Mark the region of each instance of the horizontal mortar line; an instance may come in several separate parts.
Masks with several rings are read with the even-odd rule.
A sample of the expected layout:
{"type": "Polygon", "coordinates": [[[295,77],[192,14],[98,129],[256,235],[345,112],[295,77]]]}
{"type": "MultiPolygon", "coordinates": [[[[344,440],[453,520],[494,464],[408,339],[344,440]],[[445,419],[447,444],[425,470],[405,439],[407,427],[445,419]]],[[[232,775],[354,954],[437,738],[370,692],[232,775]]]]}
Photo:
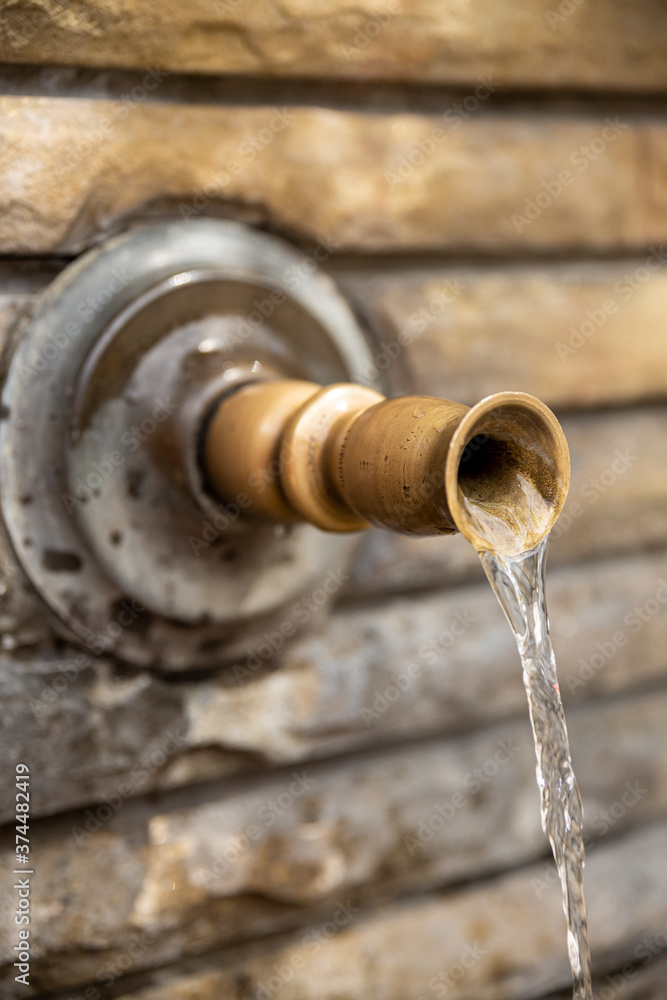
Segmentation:
{"type": "MultiPolygon", "coordinates": [[[[609,252],[593,253],[581,248],[554,247],[553,251],[537,252],[528,247],[522,252],[515,247],[509,252],[472,252],[468,249],[444,248],[437,250],[357,253],[343,252],[331,256],[320,269],[338,281],[374,280],[397,276],[408,281],[424,276],[435,277],[440,271],[445,276],[455,273],[470,271],[480,275],[524,271],[551,271],[559,275],[563,272],[576,273],[578,268],[599,269],[603,278],[605,268],[635,268],[645,263],[652,250],[663,248],[667,254],[667,237],[646,246],[610,248],[609,252]]],[[[30,268],[36,271],[41,267],[45,274],[56,274],[86,252],[106,242],[117,234],[139,226],[180,221],[175,213],[166,211],[159,216],[143,215],[141,205],[134,214],[108,232],[91,233],[89,241],[80,251],[56,256],[0,254],[0,268],[9,275],[12,269],[30,268]]],[[[259,223],[243,223],[251,228],[290,243],[307,256],[319,245],[316,239],[291,231],[284,231],[278,226],[259,223]]],[[[202,219],[237,222],[242,220],[230,214],[223,217],[219,215],[201,215],[202,219]]]]}
{"type": "MultiPolygon", "coordinates": [[[[235,685],[231,683],[230,670],[229,665],[222,665],[217,668],[211,668],[206,671],[165,675],[158,677],[164,683],[173,686],[199,684],[220,679],[222,690],[236,691],[235,685]]],[[[436,727],[430,730],[422,736],[412,737],[400,731],[394,736],[388,734],[378,739],[378,744],[364,744],[364,749],[371,749],[376,745],[388,743],[392,745],[431,739],[439,737],[450,736],[454,738],[460,735],[477,731],[468,724],[458,728],[449,727],[446,731],[436,727]]],[[[313,757],[297,758],[295,765],[283,765],[286,767],[295,766],[300,762],[306,762],[323,761],[356,752],[354,748],[348,751],[344,750],[334,752],[323,757],[313,757]]],[[[220,753],[235,754],[240,757],[246,756],[251,759],[258,759],[263,765],[264,759],[261,752],[254,754],[231,746],[227,748],[220,746],[220,753]]],[[[271,674],[279,672],[282,668],[282,661],[276,660],[275,665],[271,671],[258,672],[256,677],[251,683],[260,682],[271,674]]],[[[323,734],[333,739],[349,730],[345,729],[336,729],[327,731],[323,734]]],[[[416,644],[414,652],[405,659],[405,669],[412,662],[418,658],[418,654],[416,644]]],[[[619,696],[623,697],[623,691],[643,690],[642,684],[645,683],[652,684],[652,681],[646,681],[636,687],[632,685],[620,692],[619,696]]],[[[416,602],[423,593],[418,593],[410,595],[403,595],[405,600],[414,597],[416,602]]],[[[506,716],[498,716],[497,721],[502,722],[517,716],[511,714],[506,716]]],[[[267,762],[266,767],[271,769],[284,767],[267,762]]],[[[393,673],[387,676],[386,684],[392,684],[393,673]]],[[[484,723],[483,728],[492,725],[496,721],[492,720],[484,723]]],[[[664,666],[666,679],[667,677],[667,653],[664,666]]],[[[210,749],[219,746],[213,743],[205,745],[210,749]]],[[[136,676],[126,672],[124,676],[136,676]]],[[[378,684],[383,684],[384,680],[379,680],[378,684]]],[[[399,673],[404,668],[397,668],[399,673]]],[[[663,681],[658,681],[659,687],[663,681]]],[[[558,644],[557,636],[554,641],[558,644]]],[[[321,727],[318,732],[323,733],[321,727]]],[[[611,693],[605,696],[612,697],[611,693]]]]}
{"type": "MultiPolygon", "coordinates": [[[[472,569],[468,572],[448,583],[435,583],[388,591],[373,593],[353,593],[348,597],[342,596],[335,604],[332,614],[343,613],[358,609],[366,611],[378,609],[401,600],[415,600],[425,596],[434,597],[438,594],[450,596],[455,592],[466,592],[475,588],[481,591],[488,588],[483,576],[475,575],[472,569]]],[[[667,556],[667,537],[660,544],[650,541],[642,545],[635,542],[631,548],[610,549],[583,557],[581,560],[569,560],[565,562],[548,562],[548,574],[560,573],[570,570],[592,569],[613,562],[627,561],[636,556],[667,556]]],[[[589,416],[585,410],[578,416],[589,416]]]]}
{"type": "MultiPolygon", "coordinates": [[[[232,942],[212,946],[198,954],[174,960],[152,969],[148,968],[117,980],[109,993],[109,997],[155,983],[158,976],[166,971],[180,973],[184,976],[216,971],[233,964],[235,951],[241,948],[250,950],[254,946],[267,946],[268,953],[277,947],[294,945],[297,938],[327,919],[327,906],[335,907],[337,900],[332,899],[317,905],[305,914],[306,920],[292,928],[266,932],[254,937],[243,936],[232,942]]],[[[389,906],[405,907],[415,903],[441,901],[466,889],[488,885],[532,867],[551,856],[547,853],[520,864],[489,873],[489,875],[449,884],[443,891],[419,889],[389,898],[383,894],[376,901],[365,900],[358,895],[359,887],[351,887],[344,892],[362,905],[361,912],[354,917],[353,926],[379,914],[389,906]]],[[[665,817],[604,838],[604,843],[617,843],[625,839],[631,839],[634,834],[664,825],[665,817]]],[[[68,993],[60,990],[41,995],[34,1000],[59,1000],[68,993]]],[[[597,974],[602,975],[614,969],[612,955],[608,963],[598,963],[597,974]]],[[[547,996],[559,997],[565,994],[553,992],[547,996]]],[[[79,985],[76,989],[85,991],[85,985],[79,985]]],[[[558,891],[557,882],[553,888],[558,891]]]]}
{"type": "MultiPolygon", "coordinates": [[[[231,75],[160,70],[168,74],[145,98],[150,104],[167,102],[255,106],[294,105],[327,107],[336,110],[382,113],[435,113],[472,94],[485,73],[464,82],[426,82],[408,79],[349,78],[239,74],[231,75]]],[[[503,84],[502,80],[492,74],[499,87],[480,109],[484,113],[491,107],[523,114],[571,115],[577,117],[618,113],[654,116],[667,114],[667,88],[658,90],[613,88],[613,84],[588,89],[580,86],[542,87],[531,85],[503,84]]],[[[97,100],[120,98],[139,85],[154,65],[139,69],[77,65],[53,65],[0,63],[0,94],[7,96],[66,97],[97,100]]]]}
{"type": "MultiPolygon", "coordinates": [[[[364,903],[363,893],[369,893],[367,910],[371,912],[390,903],[409,903],[424,897],[430,899],[445,900],[466,890],[492,885],[508,876],[516,874],[544,863],[554,864],[553,855],[545,834],[543,846],[529,849],[524,857],[511,862],[501,862],[459,877],[446,878],[428,885],[416,881],[414,886],[407,885],[403,887],[399,885],[392,889],[391,882],[370,882],[351,887],[349,892],[359,892],[364,903]],[[376,902],[373,898],[373,889],[380,898],[376,902]]],[[[597,854],[600,847],[618,844],[630,839],[635,835],[664,825],[667,820],[667,809],[646,820],[631,822],[614,828],[603,837],[595,838],[587,833],[588,855],[597,854]]]]}
{"type": "Polygon", "coordinates": [[[663,410],[667,405],[667,392],[649,394],[629,399],[609,399],[608,401],[600,400],[588,406],[578,405],[573,403],[552,405],[553,411],[562,419],[590,418],[632,414],[653,413],[657,410],[663,410]]]}
{"type": "MultiPolygon", "coordinates": [[[[457,253],[447,248],[438,249],[354,252],[346,250],[333,253],[322,266],[322,270],[341,272],[346,278],[378,268],[378,278],[387,272],[436,270],[443,266],[449,270],[467,268],[478,269],[482,272],[547,265],[563,270],[575,270],[578,265],[589,267],[612,264],[632,266],[643,263],[659,241],[635,247],[611,247],[607,250],[580,248],[565,249],[560,245],[546,251],[526,246],[525,254],[515,247],[497,252],[463,250],[457,253]]],[[[36,271],[41,268],[47,273],[66,267],[85,251],[78,253],[17,254],[0,252],[0,269],[25,268],[36,271]]],[[[157,224],[180,218],[165,211],[164,217],[150,216],[128,217],[128,229],[140,223],[157,224]]],[[[203,214],[198,218],[222,221],[238,221],[230,216],[224,217],[203,214]]],[[[249,224],[251,228],[269,232],[269,225],[263,223],[249,224]]],[[[305,236],[301,239],[305,245],[318,246],[316,239],[305,236]]],[[[104,240],[106,233],[100,233],[100,238],[104,240]]],[[[667,235],[663,242],[667,244],[667,235]]]]}
{"type": "Polygon", "coordinates": [[[76,255],[70,254],[55,255],[51,254],[30,256],[10,254],[0,254],[0,280],[4,280],[5,274],[10,275],[16,271],[27,276],[41,277],[43,275],[48,276],[57,273],[74,260],[76,255]]]}
{"type": "MultiPolygon", "coordinates": [[[[656,971],[662,973],[662,983],[667,982],[667,958],[663,955],[656,955],[645,967],[639,959],[627,959],[598,971],[595,954],[592,956],[594,997],[598,998],[600,989],[605,986],[609,989],[609,983],[599,978],[609,975],[621,974],[625,979],[621,970],[628,965],[634,966],[641,976],[642,971],[650,976],[649,985],[654,985],[653,976],[656,971]]],[[[572,989],[565,991],[561,990],[551,991],[531,1000],[572,1000],[572,989]]],[[[621,993],[614,992],[613,996],[623,997],[627,995],[623,987],[621,993]]],[[[640,1000],[641,994],[634,991],[632,995],[636,1000],[640,1000]]],[[[641,985],[642,980],[638,977],[635,987],[641,985]]],[[[652,998],[656,997],[657,993],[651,993],[652,998]]],[[[612,993],[607,994],[612,999],[612,993]]]]}
{"type": "MultiPolygon", "coordinates": [[[[605,248],[583,246],[579,244],[557,243],[548,248],[536,247],[527,244],[523,247],[510,243],[500,243],[496,249],[452,243],[441,247],[415,247],[381,250],[374,249],[355,251],[345,250],[332,254],[326,262],[326,269],[339,270],[346,268],[372,271],[375,267],[379,271],[404,269],[455,268],[478,267],[491,270],[495,267],[530,267],[551,266],[574,270],[578,265],[639,264],[644,262],[654,248],[667,248],[667,236],[647,243],[611,243],[605,248]]],[[[518,212],[522,207],[522,201],[528,200],[536,191],[527,188],[520,196],[515,207],[518,212]]],[[[301,236],[300,241],[304,248],[317,246],[317,239],[301,236]]],[[[509,212],[498,212],[498,218],[508,216],[509,212]]]]}
{"type": "Polygon", "coordinates": [[[349,595],[341,595],[333,607],[333,615],[348,613],[352,611],[372,612],[400,601],[416,601],[421,598],[433,598],[440,594],[444,597],[450,597],[456,592],[476,587],[483,589],[486,585],[481,565],[463,573],[455,580],[412,585],[411,587],[403,586],[393,590],[370,592],[353,590],[349,595]]]}
{"type": "MultiPolygon", "coordinates": [[[[578,266],[592,267],[614,265],[634,267],[644,262],[651,252],[661,241],[655,241],[650,244],[634,247],[611,247],[607,250],[574,248],[568,251],[557,245],[551,250],[543,250],[526,247],[525,253],[514,247],[499,252],[462,250],[457,253],[448,249],[439,250],[374,252],[362,253],[343,251],[334,254],[327,260],[325,268],[336,276],[354,278],[356,274],[364,275],[377,269],[377,277],[398,271],[410,278],[412,270],[417,273],[444,268],[457,271],[470,268],[484,273],[498,270],[537,269],[544,266],[567,271],[575,271],[578,266]]],[[[667,245],[667,236],[663,242],[667,245]]]]}
{"type": "MultiPolygon", "coordinates": [[[[398,751],[431,746],[449,749],[463,742],[470,743],[477,737],[483,737],[517,723],[529,725],[527,704],[520,709],[485,721],[481,725],[454,730],[450,727],[412,735],[400,733],[372,743],[318,756],[298,759],[290,763],[274,765],[270,763],[229,777],[195,782],[169,789],[155,789],[124,800],[122,810],[130,827],[142,823],[144,819],[158,812],[166,814],[221,802],[239,792],[261,792],[268,782],[273,783],[283,777],[289,782],[293,774],[315,768],[333,772],[352,764],[395,757],[398,751]]],[[[592,692],[589,697],[565,704],[566,718],[584,714],[592,708],[622,703],[639,703],[647,697],[667,693],[667,670],[664,680],[649,681],[626,689],[607,692],[592,692]]],[[[34,824],[55,839],[73,825],[80,825],[87,809],[93,810],[105,802],[100,797],[55,813],[33,813],[34,824]]],[[[0,827],[0,837],[11,836],[14,826],[13,818],[8,818],[0,827]]],[[[126,780],[119,774],[118,785],[126,780]]],[[[517,657],[517,674],[521,666],[517,657]]],[[[326,781],[326,772],[322,777],[322,782],[326,781]]]]}
{"type": "MultiPolygon", "coordinates": [[[[551,250],[526,248],[524,253],[515,247],[495,252],[481,250],[476,252],[466,249],[375,251],[364,252],[343,251],[332,255],[321,269],[339,280],[353,280],[358,277],[380,278],[398,272],[407,279],[417,277],[423,272],[478,270],[481,274],[546,267],[575,272],[578,266],[588,267],[613,265],[633,267],[641,264],[656,246],[667,244],[667,236],[663,242],[658,240],[637,247],[615,246],[602,250],[598,248],[584,249],[580,247],[568,249],[558,245],[551,250]]],[[[91,235],[90,247],[78,253],[22,254],[0,253],[0,282],[10,277],[13,269],[28,268],[38,275],[41,267],[46,277],[56,274],[94,246],[116,234],[116,229],[107,237],[105,233],[91,235]]],[[[178,219],[178,215],[166,211],[162,217],[136,215],[128,218],[118,232],[143,223],[151,224],[178,219]]],[[[297,241],[293,235],[288,241],[295,243],[305,252],[318,245],[314,238],[304,237],[297,241]]],[[[275,229],[266,224],[256,224],[251,227],[275,235],[275,229]]],[[[202,214],[201,218],[221,218],[202,214]]],[[[235,221],[231,216],[219,221],[235,221]]],[[[143,211],[140,205],[136,213],[143,211]]]]}
{"type": "MultiPolygon", "coordinates": [[[[421,898],[443,901],[469,889],[491,886],[509,876],[516,875],[544,864],[554,865],[553,855],[546,835],[544,835],[544,846],[527,852],[524,857],[511,862],[503,862],[458,878],[446,879],[439,883],[435,880],[432,885],[416,884],[411,888],[408,884],[402,891],[400,886],[391,894],[391,882],[386,887],[386,894],[382,894],[383,883],[368,883],[357,888],[360,893],[376,888],[381,897],[376,904],[371,895],[364,912],[371,912],[390,903],[398,904],[413,903],[421,898]]],[[[617,845],[631,839],[636,835],[664,825],[667,820],[667,810],[647,820],[631,822],[624,826],[616,827],[604,836],[596,839],[587,834],[587,859],[598,852],[601,847],[617,845]]],[[[559,883],[554,883],[554,891],[558,891],[559,883]]],[[[360,895],[360,902],[364,902],[364,896],[360,895]]],[[[539,811],[538,803],[535,808],[539,811]]]]}

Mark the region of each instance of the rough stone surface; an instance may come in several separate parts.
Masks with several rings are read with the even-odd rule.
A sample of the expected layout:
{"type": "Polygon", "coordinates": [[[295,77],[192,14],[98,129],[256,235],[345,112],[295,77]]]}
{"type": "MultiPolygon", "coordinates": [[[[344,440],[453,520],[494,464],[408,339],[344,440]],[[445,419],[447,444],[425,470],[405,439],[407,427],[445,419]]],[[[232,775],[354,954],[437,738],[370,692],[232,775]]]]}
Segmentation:
{"type": "MultiPolygon", "coordinates": [[[[664,409],[653,407],[612,414],[563,418],[562,422],[571,453],[572,475],[570,490],[563,514],[551,535],[548,565],[552,566],[666,546],[667,540],[667,423],[664,409]]],[[[373,530],[361,544],[348,588],[348,596],[368,596],[436,586],[450,586],[483,579],[478,557],[468,542],[461,537],[414,538],[373,530]]],[[[482,399],[488,392],[482,383],[475,388],[475,399],[482,399]]],[[[655,365],[665,369],[656,352],[655,365]]],[[[452,386],[446,385],[441,391],[444,396],[452,386]]],[[[430,374],[426,391],[433,387],[430,374]]],[[[617,371],[630,366],[625,366],[616,364],[617,371]]],[[[447,378],[443,364],[443,379],[447,378]]]]}
{"type": "Polygon", "coordinates": [[[651,146],[661,141],[663,127],[618,118],[618,124],[606,124],[604,115],[537,117],[480,113],[450,127],[441,115],[363,113],[309,107],[223,107],[152,102],[5,97],[0,102],[0,176],[2,183],[0,250],[6,253],[42,254],[75,250],[129,219],[160,207],[185,216],[218,211],[240,215],[343,251],[461,250],[506,254],[516,251],[631,250],[667,236],[667,214],[659,209],[662,178],[651,169],[651,146]],[[571,179],[559,189],[558,175],[567,170],[571,179]]]}
{"type": "Polygon", "coordinates": [[[645,146],[645,154],[650,155],[650,168],[651,172],[650,195],[647,205],[647,222],[652,240],[662,240],[661,229],[661,219],[667,211],[667,185],[665,181],[667,166],[667,138],[658,124],[656,128],[650,128],[648,140],[645,146]]]}
{"type": "MultiPolygon", "coordinates": [[[[207,790],[185,806],[181,796],[166,797],[157,813],[146,802],[123,806],[119,798],[65,818],[53,827],[34,827],[36,880],[32,898],[32,929],[39,951],[32,968],[35,986],[42,989],[101,979],[105,971],[114,970],[136,934],[151,937],[151,947],[133,961],[132,971],[202,952],[240,938],[305,922],[350,897],[359,909],[398,892],[430,889],[531,861],[544,852],[530,728],[526,719],[457,741],[435,741],[296,770],[207,790]],[[76,889],[84,885],[96,885],[95,899],[76,889]],[[53,900],[72,900],[64,912],[53,900]],[[116,877],[104,878],[111,864],[116,877]]],[[[588,816],[588,836],[597,840],[660,817],[667,806],[667,693],[575,710],[570,716],[571,746],[588,816]]],[[[556,895],[549,864],[544,863],[545,894],[556,895]]],[[[2,943],[1,962],[11,961],[12,930],[2,943]]],[[[606,848],[595,842],[590,850],[591,859],[606,848]]]]}
{"type": "MultiPolygon", "coordinates": [[[[13,761],[29,759],[34,763],[32,807],[36,814],[50,813],[122,793],[124,798],[268,765],[288,765],[365,746],[438,732],[454,734],[525,712],[525,699],[514,641],[488,584],[340,611],[319,631],[303,635],[261,670],[254,670],[260,659],[236,665],[244,669],[199,681],[162,680],[147,673],[117,675],[108,664],[71,651],[57,656],[34,650],[29,663],[5,656],[0,677],[0,699],[5,781],[10,781],[13,761]]],[[[576,701],[664,680],[666,674],[667,622],[667,558],[659,555],[603,562],[586,568],[554,570],[549,581],[551,618],[564,698],[576,701]],[[605,643],[609,655],[600,654],[597,643],[605,643]]],[[[12,816],[13,791],[5,784],[2,814],[12,816]]]]}
{"type": "Polygon", "coordinates": [[[590,406],[624,405],[666,396],[667,374],[665,370],[664,315],[667,304],[667,244],[619,263],[592,264],[579,261],[563,265],[501,266],[466,269],[448,267],[340,275],[341,284],[371,326],[377,343],[374,369],[395,391],[434,394],[472,405],[488,394],[508,389],[531,392],[555,408],[580,409],[590,406]]]}
{"type": "MultiPolygon", "coordinates": [[[[151,984],[119,992],[118,997],[131,1000],[217,1000],[221,997],[255,997],[261,983],[267,990],[275,986],[282,1000],[356,1000],[360,996],[381,996],[387,1000],[437,996],[436,987],[450,978],[448,995],[459,1000],[530,1000],[556,989],[565,989],[569,981],[560,893],[557,883],[544,889],[545,870],[541,864],[440,897],[436,895],[403,902],[374,913],[361,912],[346,918],[340,907],[347,905],[347,896],[337,902],[319,924],[284,939],[233,951],[201,964],[195,972],[164,970],[151,977],[151,984]]],[[[662,824],[591,852],[586,871],[592,948],[601,974],[633,958],[633,949],[644,939],[659,939],[667,924],[667,876],[663,860],[667,844],[667,828],[662,824]]]]}
{"type": "Polygon", "coordinates": [[[604,5],[555,3],[545,0],[518,7],[480,0],[462,6],[450,0],[414,0],[409,5],[396,0],[329,0],[315,9],[304,0],[263,0],[250,4],[229,0],[215,5],[199,0],[184,5],[167,0],[158,9],[133,0],[89,0],[68,4],[53,0],[6,0],[0,20],[0,40],[5,61],[123,67],[161,66],[179,72],[395,80],[475,85],[479,76],[491,73],[508,86],[666,90],[663,40],[667,26],[664,6],[657,0],[637,4],[627,0],[612,0],[604,5]]]}

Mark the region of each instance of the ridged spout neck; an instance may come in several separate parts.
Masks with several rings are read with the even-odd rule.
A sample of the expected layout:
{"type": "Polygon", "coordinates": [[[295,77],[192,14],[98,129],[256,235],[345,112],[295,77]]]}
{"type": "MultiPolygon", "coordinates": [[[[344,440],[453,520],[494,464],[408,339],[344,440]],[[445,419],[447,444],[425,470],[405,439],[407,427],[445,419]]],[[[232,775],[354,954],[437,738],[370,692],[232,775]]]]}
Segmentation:
{"type": "Polygon", "coordinates": [[[349,383],[324,387],[296,380],[268,380],[245,385],[220,400],[207,428],[202,452],[208,486],[222,502],[234,502],[241,494],[247,498],[246,509],[250,517],[279,521],[305,520],[327,531],[354,531],[372,525],[413,535],[447,534],[459,530],[480,550],[489,549],[510,554],[530,549],[548,533],[563,506],[569,483],[569,455],[563,431],[551,410],[533,396],[508,391],[487,398],[472,408],[436,397],[407,396],[388,399],[372,389],[349,383]]]}

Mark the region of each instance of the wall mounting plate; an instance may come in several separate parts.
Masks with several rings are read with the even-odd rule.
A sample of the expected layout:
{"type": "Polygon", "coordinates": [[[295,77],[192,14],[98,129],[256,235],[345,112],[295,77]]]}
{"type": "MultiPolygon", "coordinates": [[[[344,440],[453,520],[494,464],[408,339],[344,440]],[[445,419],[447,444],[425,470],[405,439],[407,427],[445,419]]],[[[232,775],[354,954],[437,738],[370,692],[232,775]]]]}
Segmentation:
{"type": "Polygon", "coordinates": [[[354,381],[373,385],[364,374],[373,370],[370,349],[347,304],[314,261],[282,241],[235,222],[201,219],[143,226],[119,235],[66,268],[45,292],[17,341],[3,390],[0,435],[2,513],[18,559],[32,584],[64,629],[94,653],[108,652],[133,663],[168,670],[208,667],[249,655],[265,633],[289,621],[294,606],[348,561],[355,536],[328,535],[306,524],[276,525],[253,523],[244,514],[243,502],[221,506],[207,494],[199,472],[197,431],[216,397],[251,378],[286,376],[320,382],[354,381]]]}

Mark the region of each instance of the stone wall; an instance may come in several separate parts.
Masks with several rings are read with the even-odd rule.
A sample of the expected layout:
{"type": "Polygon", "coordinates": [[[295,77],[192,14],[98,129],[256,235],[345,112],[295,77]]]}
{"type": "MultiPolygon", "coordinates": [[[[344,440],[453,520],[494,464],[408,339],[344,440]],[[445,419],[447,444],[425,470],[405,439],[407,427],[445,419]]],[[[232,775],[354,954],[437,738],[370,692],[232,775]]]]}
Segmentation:
{"type": "MultiPolygon", "coordinates": [[[[573,455],[572,491],[551,547],[549,583],[552,628],[587,819],[590,928],[599,997],[663,998],[667,963],[667,228],[667,12],[660,0],[533,0],[528,4],[423,0],[173,2],[6,0],[0,12],[0,335],[6,343],[49,282],[75,255],[140,219],[210,215],[240,219],[291,239],[308,256],[318,243],[328,248],[324,268],[342,288],[374,343],[375,365],[392,392],[426,392],[470,403],[502,388],[540,395],[561,416],[573,455]]],[[[4,873],[13,868],[13,763],[31,764],[34,860],[31,987],[13,982],[14,894],[9,874],[1,887],[3,996],[145,1000],[355,1000],[364,995],[391,1000],[526,1000],[567,995],[569,975],[559,890],[541,829],[525,698],[513,640],[470,548],[461,538],[419,540],[372,531],[362,540],[351,575],[329,620],[303,632],[247,680],[226,671],[166,678],[70,648],[57,637],[4,540],[0,540],[0,714],[4,772],[0,780],[4,873]],[[448,627],[466,623],[454,642],[448,627]]]]}

